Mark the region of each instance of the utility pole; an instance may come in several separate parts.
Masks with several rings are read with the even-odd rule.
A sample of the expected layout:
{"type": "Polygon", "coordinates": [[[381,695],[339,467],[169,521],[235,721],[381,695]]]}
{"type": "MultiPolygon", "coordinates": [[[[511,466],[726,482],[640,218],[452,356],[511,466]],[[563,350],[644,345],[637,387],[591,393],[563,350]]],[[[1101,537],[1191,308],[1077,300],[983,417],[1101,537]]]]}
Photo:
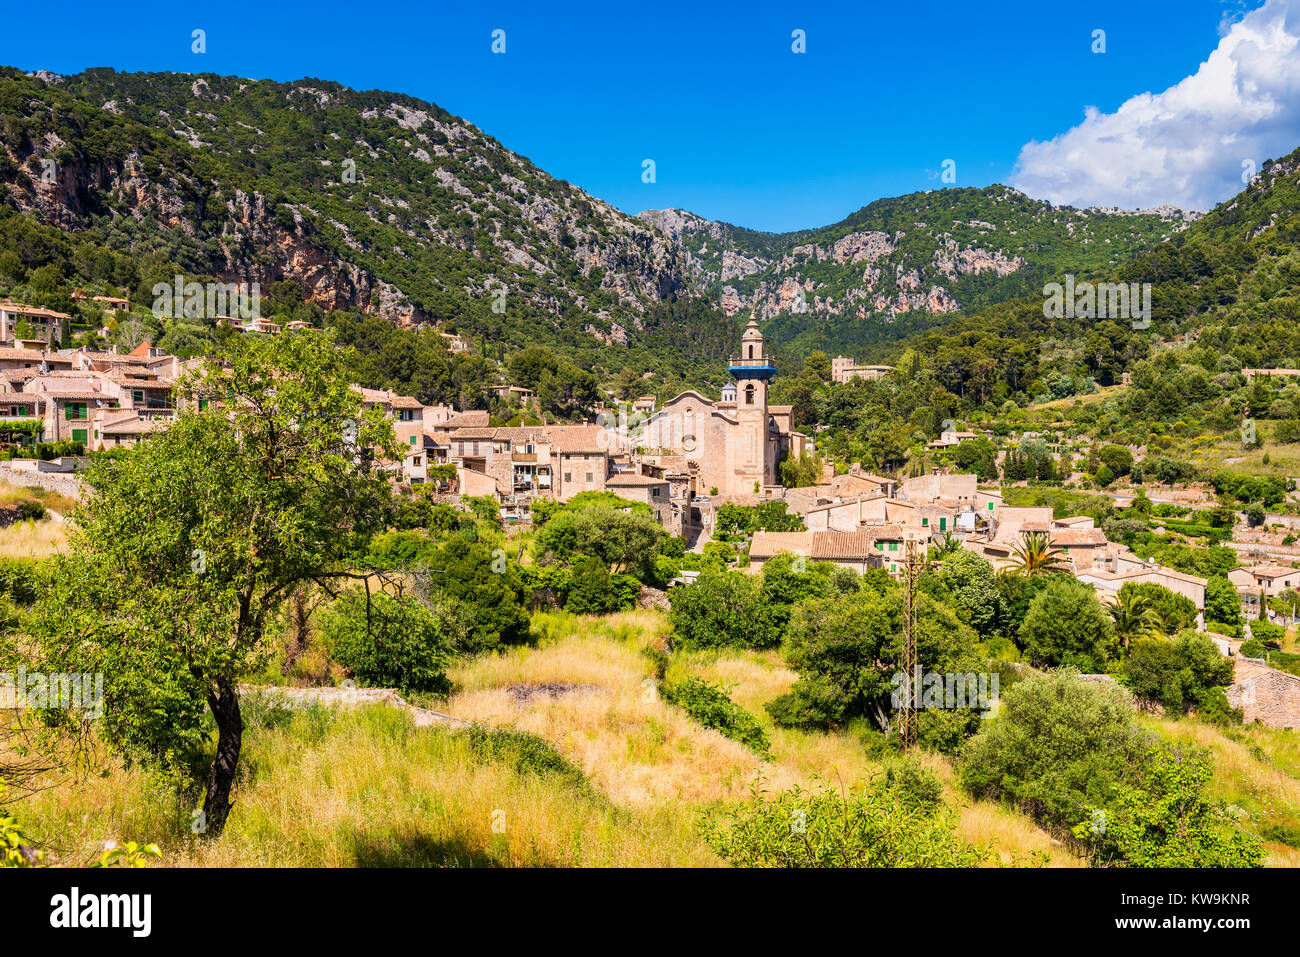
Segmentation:
{"type": "Polygon", "coordinates": [[[902,667],[905,678],[903,686],[906,690],[902,703],[899,731],[904,750],[910,750],[917,745],[917,705],[920,694],[920,665],[917,644],[918,618],[916,586],[920,573],[931,566],[920,550],[916,541],[908,540],[904,545],[904,590],[905,604],[903,620],[902,667]]]}

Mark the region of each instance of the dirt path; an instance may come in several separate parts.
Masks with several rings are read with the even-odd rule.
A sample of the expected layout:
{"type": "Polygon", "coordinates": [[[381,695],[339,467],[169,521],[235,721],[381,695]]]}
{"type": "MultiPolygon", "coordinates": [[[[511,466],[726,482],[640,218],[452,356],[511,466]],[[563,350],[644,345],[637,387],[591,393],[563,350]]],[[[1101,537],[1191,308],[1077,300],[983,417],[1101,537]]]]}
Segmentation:
{"type": "Polygon", "coordinates": [[[411,714],[416,727],[440,725],[453,729],[465,728],[472,723],[442,713],[410,705],[393,689],[358,688],[354,687],[300,688],[278,686],[257,686],[245,685],[238,688],[244,700],[255,700],[283,707],[300,708],[315,706],[326,707],[352,707],[377,704],[406,710],[411,714]]]}

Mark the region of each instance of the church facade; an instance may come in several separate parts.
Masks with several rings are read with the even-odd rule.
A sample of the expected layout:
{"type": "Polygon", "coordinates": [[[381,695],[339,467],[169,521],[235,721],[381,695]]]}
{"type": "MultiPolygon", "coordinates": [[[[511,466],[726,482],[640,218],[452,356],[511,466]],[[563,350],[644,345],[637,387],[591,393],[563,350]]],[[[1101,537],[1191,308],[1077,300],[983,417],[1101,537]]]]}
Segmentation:
{"type": "Polygon", "coordinates": [[[769,381],[776,371],[765,351],[763,338],[756,322],[751,319],[742,336],[740,354],[731,358],[728,368],[736,383],[723,388],[724,400],[714,401],[692,390],[679,394],[650,417],[630,444],[643,462],[673,468],[688,473],[693,495],[715,494],[731,497],[761,494],[765,486],[779,485],[778,465],[785,456],[802,454],[808,439],[792,429],[791,406],[770,406],[767,399],[769,381]]]}

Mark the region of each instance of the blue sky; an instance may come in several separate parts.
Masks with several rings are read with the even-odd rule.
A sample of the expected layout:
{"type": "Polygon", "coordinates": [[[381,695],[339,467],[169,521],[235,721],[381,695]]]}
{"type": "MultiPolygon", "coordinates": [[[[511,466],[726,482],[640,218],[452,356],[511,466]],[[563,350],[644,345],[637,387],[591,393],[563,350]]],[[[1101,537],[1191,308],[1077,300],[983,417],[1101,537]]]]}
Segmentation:
{"type": "MultiPolygon", "coordinates": [[[[1157,95],[1195,73],[1236,21],[1261,4],[1217,0],[945,2],[739,3],[540,4],[536,3],[144,3],[125,8],[68,2],[10,6],[0,44],[0,64],[65,73],[101,65],[123,70],[206,72],[288,80],[312,76],[417,95],[465,118],[550,172],[629,212],[673,206],[753,228],[779,230],[826,225],[876,198],[940,186],[939,169],[952,158],[960,187],[1009,181],[1056,202],[1150,205],[1161,199],[1202,206],[1226,197],[1239,167],[1300,146],[1299,110],[1284,111],[1241,158],[1239,104],[1226,103],[1204,134],[1217,144],[1209,158],[1175,170],[1167,142],[1144,139],[1151,124],[1138,119],[1126,130],[1122,103],[1149,91],[1157,95]],[[1140,176],[1117,180],[1115,171],[1140,154],[1140,176]],[[207,53],[190,52],[192,29],[207,30],[207,53]],[[491,53],[491,30],[506,30],[506,54],[491,53]],[[807,53],[793,54],[791,32],[805,30],[807,53]],[[656,183],[642,183],[642,160],[655,159],[656,183]],[[1092,53],[1094,29],[1105,29],[1106,53],[1092,53]],[[1022,153],[1031,140],[1049,145],[1022,153]]],[[[1270,0],[1269,6],[1289,28],[1300,0],[1270,0]]],[[[1274,97],[1293,101],[1299,85],[1289,82],[1274,97]]],[[[1198,154],[1197,145],[1179,141],[1182,159],[1198,154]]],[[[1203,102],[1206,93],[1192,89],[1181,100],[1203,102]]]]}

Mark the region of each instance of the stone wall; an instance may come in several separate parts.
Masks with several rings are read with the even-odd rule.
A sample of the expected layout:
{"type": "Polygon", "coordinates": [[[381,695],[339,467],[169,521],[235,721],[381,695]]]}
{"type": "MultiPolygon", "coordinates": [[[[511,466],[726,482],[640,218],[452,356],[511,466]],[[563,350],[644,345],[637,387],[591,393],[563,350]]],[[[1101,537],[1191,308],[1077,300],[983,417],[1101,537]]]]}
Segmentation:
{"type": "Polygon", "coordinates": [[[75,499],[79,499],[83,496],[84,487],[79,478],[70,473],[49,472],[18,470],[5,463],[0,463],[0,480],[16,486],[42,488],[75,499]]]}
{"type": "Polygon", "coordinates": [[[1258,721],[1267,726],[1278,728],[1300,729],[1300,677],[1271,668],[1259,661],[1237,657],[1235,661],[1235,682],[1225,690],[1229,701],[1234,708],[1241,708],[1246,723],[1258,721]]]}

